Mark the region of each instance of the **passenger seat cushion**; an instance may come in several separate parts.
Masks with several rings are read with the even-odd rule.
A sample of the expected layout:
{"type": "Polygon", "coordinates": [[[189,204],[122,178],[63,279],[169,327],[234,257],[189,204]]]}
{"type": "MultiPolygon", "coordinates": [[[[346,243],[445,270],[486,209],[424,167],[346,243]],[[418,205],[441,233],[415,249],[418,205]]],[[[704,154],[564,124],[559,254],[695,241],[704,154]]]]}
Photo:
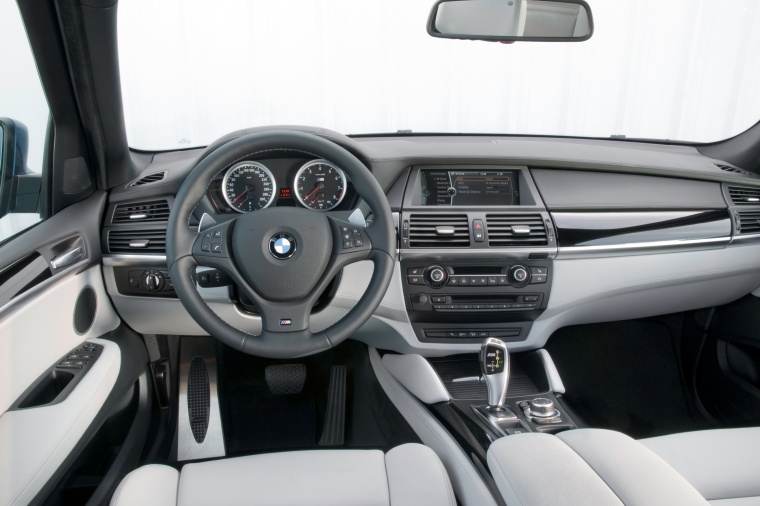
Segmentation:
{"type": "Polygon", "coordinates": [[[760,505],[760,449],[760,428],[744,428],[740,429],[718,429],[685,433],[640,440],[642,444],[657,454],[683,476],[709,501],[744,498],[746,502],[721,502],[716,504],[744,505],[755,504],[760,505]]]}
{"type": "Polygon", "coordinates": [[[390,450],[385,457],[385,463],[390,495],[390,505],[395,506],[430,506],[443,505],[456,506],[453,490],[447,473],[442,463],[434,451],[425,446],[417,444],[405,444],[390,450]]]}
{"type": "Polygon", "coordinates": [[[141,467],[128,474],[122,481],[116,490],[111,501],[111,506],[131,506],[135,505],[176,506],[177,502],[177,496],[180,473],[172,467],[154,464],[141,467]]]}
{"type": "Polygon", "coordinates": [[[626,505],[659,505],[666,506],[678,504],[701,505],[707,506],[707,502],[690,483],[656,454],[628,436],[614,431],[598,429],[581,429],[562,432],[556,436],[579,455],[604,481],[626,505]]]}
{"type": "Polygon", "coordinates": [[[309,451],[287,452],[232,458],[185,465],[182,470],[179,487],[178,501],[181,506],[205,506],[213,504],[224,504],[228,506],[249,506],[253,504],[280,506],[299,504],[345,506],[354,506],[359,498],[366,506],[387,506],[390,500],[383,452],[375,450],[315,450],[309,451]]]}

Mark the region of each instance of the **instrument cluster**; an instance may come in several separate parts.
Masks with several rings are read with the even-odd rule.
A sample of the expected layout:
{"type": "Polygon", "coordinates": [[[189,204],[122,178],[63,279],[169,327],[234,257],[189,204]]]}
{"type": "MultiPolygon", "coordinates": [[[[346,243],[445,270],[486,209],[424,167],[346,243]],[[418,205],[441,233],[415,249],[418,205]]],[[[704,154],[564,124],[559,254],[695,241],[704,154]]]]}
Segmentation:
{"type": "Polygon", "coordinates": [[[272,206],[287,206],[302,207],[317,211],[346,210],[350,209],[356,197],[353,186],[343,170],[335,164],[323,159],[271,159],[267,160],[248,160],[237,163],[223,172],[213,180],[209,188],[209,198],[219,213],[243,213],[252,212],[272,206]]]}

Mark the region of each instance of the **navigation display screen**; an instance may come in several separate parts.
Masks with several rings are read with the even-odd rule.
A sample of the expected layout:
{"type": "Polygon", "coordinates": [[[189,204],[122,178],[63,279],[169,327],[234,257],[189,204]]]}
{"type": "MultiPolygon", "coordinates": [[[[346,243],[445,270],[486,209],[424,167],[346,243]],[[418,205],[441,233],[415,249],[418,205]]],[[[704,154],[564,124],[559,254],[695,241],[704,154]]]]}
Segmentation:
{"type": "Polygon", "coordinates": [[[431,206],[502,206],[519,205],[517,177],[517,171],[441,170],[423,170],[422,175],[422,205],[431,206]]]}

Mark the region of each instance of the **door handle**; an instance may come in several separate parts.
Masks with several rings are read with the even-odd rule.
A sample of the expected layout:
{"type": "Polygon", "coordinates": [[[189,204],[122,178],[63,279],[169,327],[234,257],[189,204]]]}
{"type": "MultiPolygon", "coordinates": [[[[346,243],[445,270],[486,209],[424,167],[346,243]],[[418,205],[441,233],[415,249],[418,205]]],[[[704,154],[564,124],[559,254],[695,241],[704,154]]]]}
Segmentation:
{"type": "Polygon", "coordinates": [[[57,270],[72,265],[85,257],[85,250],[83,245],[78,245],[55,257],[50,262],[51,267],[57,270]]]}

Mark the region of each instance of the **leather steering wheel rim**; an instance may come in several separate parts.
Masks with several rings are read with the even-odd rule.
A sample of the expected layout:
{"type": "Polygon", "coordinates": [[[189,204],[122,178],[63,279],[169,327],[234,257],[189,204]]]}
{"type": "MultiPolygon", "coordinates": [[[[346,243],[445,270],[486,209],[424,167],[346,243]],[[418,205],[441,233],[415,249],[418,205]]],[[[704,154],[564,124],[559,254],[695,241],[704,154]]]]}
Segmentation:
{"type": "MultiPolygon", "coordinates": [[[[176,196],[167,227],[166,248],[169,271],[177,295],[188,312],[205,331],[226,345],[248,354],[271,358],[291,358],[313,354],[331,348],[348,338],[370,318],[379,305],[390,283],[396,255],[396,237],[391,210],[383,191],[367,167],[349,151],[330,141],[312,134],[290,131],[270,131],[245,135],[222,145],[200,161],[186,179],[176,196]],[[189,227],[189,219],[215,176],[236,163],[276,151],[293,151],[330,161],[343,169],[350,178],[357,193],[371,208],[374,217],[373,224],[359,232],[368,244],[363,247],[344,250],[340,247],[340,228],[349,224],[312,210],[288,208],[280,208],[264,213],[269,208],[242,215],[217,227],[224,243],[224,254],[216,255],[201,252],[200,247],[205,231],[197,232],[189,227]],[[332,244],[326,250],[324,244],[314,245],[310,251],[329,251],[329,258],[321,274],[304,300],[267,299],[254,288],[255,281],[241,265],[249,259],[238,244],[255,245],[269,237],[248,237],[255,231],[265,230],[270,235],[281,229],[298,235],[300,223],[267,224],[263,221],[273,217],[284,218],[290,221],[308,221],[318,227],[330,226],[332,244]],[[262,333],[255,335],[234,327],[217,315],[205,302],[196,288],[194,277],[195,267],[205,265],[223,269],[259,308],[262,319],[262,333]],[[314,333],[308,328],[308,314],[318,296],[337,272],[347,264],[370,259],[374,264],[374,270],[367,289],[354,307],[338,321],[323,331],[314,333]],[[276,326],[277,315],[281,326],[291,318],[282,318],[289,310],[299,316],[298,322],[307,321],[293,330],[276,326]]],[[[272,262],[271,269],[287,266],[259,256],[260,260],[272,262]]],[[[297,267],[299,261],[309,262],[305,252],[303,257],[291,259],[297,267]]],[[[309,242],[305,241],[304,249],[309,252],[309,242]]],[[[304,291],[309,287],[297,287],[304,291]]],[[[308,230],[301,231],[308,236],[308,230]]]]}

